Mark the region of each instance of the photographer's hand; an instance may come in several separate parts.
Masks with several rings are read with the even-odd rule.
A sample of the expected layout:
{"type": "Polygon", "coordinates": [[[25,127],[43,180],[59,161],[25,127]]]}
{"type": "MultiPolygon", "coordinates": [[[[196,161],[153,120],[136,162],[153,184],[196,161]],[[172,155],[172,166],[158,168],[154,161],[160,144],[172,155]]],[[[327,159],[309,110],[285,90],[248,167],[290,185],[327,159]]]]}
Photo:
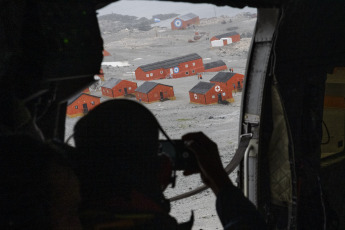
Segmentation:
{"type": "MultiPolygon", "coordinates": [[[[195,155],[199,166],[201,177],[205,184],[209,186],[213,191],[217,195],[220,190],[226,186],[232,185],[232,183],[224,169],[221,161],[216,143],[209,139],[204,133],[200,132],[194,133],[189,133],[183,136],[182,138],[186,143],[187,148],[192,151],[195,155]]],[[[198,173],[198,171],[185,171],[183,175],[189,175],[194,173],[198,173]]]]}

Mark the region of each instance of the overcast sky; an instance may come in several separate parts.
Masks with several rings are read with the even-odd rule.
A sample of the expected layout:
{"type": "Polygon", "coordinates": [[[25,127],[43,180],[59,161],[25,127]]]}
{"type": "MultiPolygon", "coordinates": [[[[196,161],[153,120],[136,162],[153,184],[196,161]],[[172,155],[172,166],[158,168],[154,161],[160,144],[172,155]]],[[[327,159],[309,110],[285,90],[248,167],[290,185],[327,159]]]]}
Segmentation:
{"type": "Polygon", "coordinates": [[[201,18],[207,18],[211,17],[224,15],[233,16],[241,12],[256,12],[256,8],[248,8],[240,9],[228,7],[219,7],[209,4],[203,4],[181,3],[174,2],[156,1],[139,1],[123,0],[111,4],[103,8],[98,11],[99,16],[114,13],[118,14],[135,16],[140,17],[145,17],[151,20],[152,15],[159,14],[163,14],[174,13],[182,15],[189,13],[197,14],[201,18]]]}

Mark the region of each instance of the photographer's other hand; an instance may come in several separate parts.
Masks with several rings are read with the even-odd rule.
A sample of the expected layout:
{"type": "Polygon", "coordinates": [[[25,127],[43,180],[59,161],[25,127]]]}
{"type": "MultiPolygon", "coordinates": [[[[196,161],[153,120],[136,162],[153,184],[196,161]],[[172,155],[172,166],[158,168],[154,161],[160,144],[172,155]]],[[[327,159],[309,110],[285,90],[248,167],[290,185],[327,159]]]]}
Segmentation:
{"type": "MultiPolygon", "coordinates": [[[[217,146],[218,145],[208,138],[204,133],[200,132],[194,133],[189,133],[183,136],[182,138],[186,143],[187,148],[195,154],[199,166],[201,177],[205,184],[211,188],[216,196],[220,190],[226,186],[232,185],[232,183],[224,169],[222,164],[217,146]]],[[[185,171],[183,175],[188,175],[199,172],[195,171],[185,171]]]]}

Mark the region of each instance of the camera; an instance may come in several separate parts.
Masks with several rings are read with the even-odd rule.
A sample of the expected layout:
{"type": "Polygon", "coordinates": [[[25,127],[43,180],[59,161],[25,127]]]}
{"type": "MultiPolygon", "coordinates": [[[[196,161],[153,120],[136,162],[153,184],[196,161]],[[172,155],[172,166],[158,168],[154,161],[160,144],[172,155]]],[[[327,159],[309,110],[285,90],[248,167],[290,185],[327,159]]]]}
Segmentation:
{"type": "Polygon", "coordinates": [[[174,170],[197,170],[198,168],[198,164],[194,154],[189,150],[187,149],[184,141],[179,139],[175,139],[177,140],[160,140],[160,153],[169,156],[172,161],[174,170]]]}

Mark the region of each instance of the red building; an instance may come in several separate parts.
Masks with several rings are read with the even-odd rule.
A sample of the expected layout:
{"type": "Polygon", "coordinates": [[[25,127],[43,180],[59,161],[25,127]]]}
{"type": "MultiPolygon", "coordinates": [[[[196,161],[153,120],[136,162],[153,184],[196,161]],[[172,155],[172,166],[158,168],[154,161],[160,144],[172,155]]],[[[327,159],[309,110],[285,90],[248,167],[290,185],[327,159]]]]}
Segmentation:
{"type": "Polygon", "coordinates": [[[68,117],[72,117],[81,116],[85,114],[90,110],[91,110],[100,103],[100,97],[84,93],[79,93],[68,101],[67,111],[67,115],[68,117]]]}
{"type": "Polygon", "coordinates": [[[173,100],[175,99],[173,87],[171,86],[153,82],[145,82],[135,90],[136,99],[143,102],[148,103],[159,101],[167,100],[168,99],[173,100]]]}
{"type": "Polygon", "coordinates": [[[176,18],[171,22],[171,28],[172,30],[185,29],[189,26],[192,25],[196,25],[200,24],[200,21],[199,16],[196,15],[192,13],[187,14],[176,18]]]}
{"type": "Polygon", "coordinates": [[[111,78],[103,84],[101,88],[102,94],[102,96],[113,98],[126,96],[130,94],[134,94],[135,90],[137,87],[137,83],[125,80],[118,79],[114,78],[111,78]]]}
{"type": "Polygon", "coordinates": [[[103,56],[111,56],[111,55],[108,51],[104,50],[103,51],[103,56]]]}
{"type": "Polygon", "coordinates": [[[211,80],[210,78],[210,82],[215,83],[217,83],[223,85],[228,91],[228,89],[231,91],[241,91],[243,87],[243,85],[244,75],[236,73],[228,72],[218,72],[211,80]]]}
{"type": "Polygon", "coordinates": [[[204,72],[217,72],[225,70],[229,70],[228,69],[224,61],[220,60],[213,62],[204,64],[204,72]]]}
{"type": "Polygon", "coordinates": [[[195,75],[200,72],[204,72],[204,67],[202,59],[198,54],[195,53],[187,55],[154,63],[140,66],[135,70],[135,75],[137,80],[142,80],[146,81],[153,80],[169,78],[177,78],[195,75]]]}
{"type": "Polygon", "coordinates": [[[212,104],[221,103],[225,101],[232,102],[234,101],[231,91],[229,94],[229,90],[225,90],[224,86],[218,84],[206,82],[200,82],[192,88],[189,92],[190,100],[191,103],[202,104],[212,104]]]}
{"type": "Polygon", "coordinates": [[[240,35],[236,32],[231,32],[223,34],[214,36],[210,39],[211,45],[211,47],[218,47],[223,46],[240,41],[240,35]]]}

